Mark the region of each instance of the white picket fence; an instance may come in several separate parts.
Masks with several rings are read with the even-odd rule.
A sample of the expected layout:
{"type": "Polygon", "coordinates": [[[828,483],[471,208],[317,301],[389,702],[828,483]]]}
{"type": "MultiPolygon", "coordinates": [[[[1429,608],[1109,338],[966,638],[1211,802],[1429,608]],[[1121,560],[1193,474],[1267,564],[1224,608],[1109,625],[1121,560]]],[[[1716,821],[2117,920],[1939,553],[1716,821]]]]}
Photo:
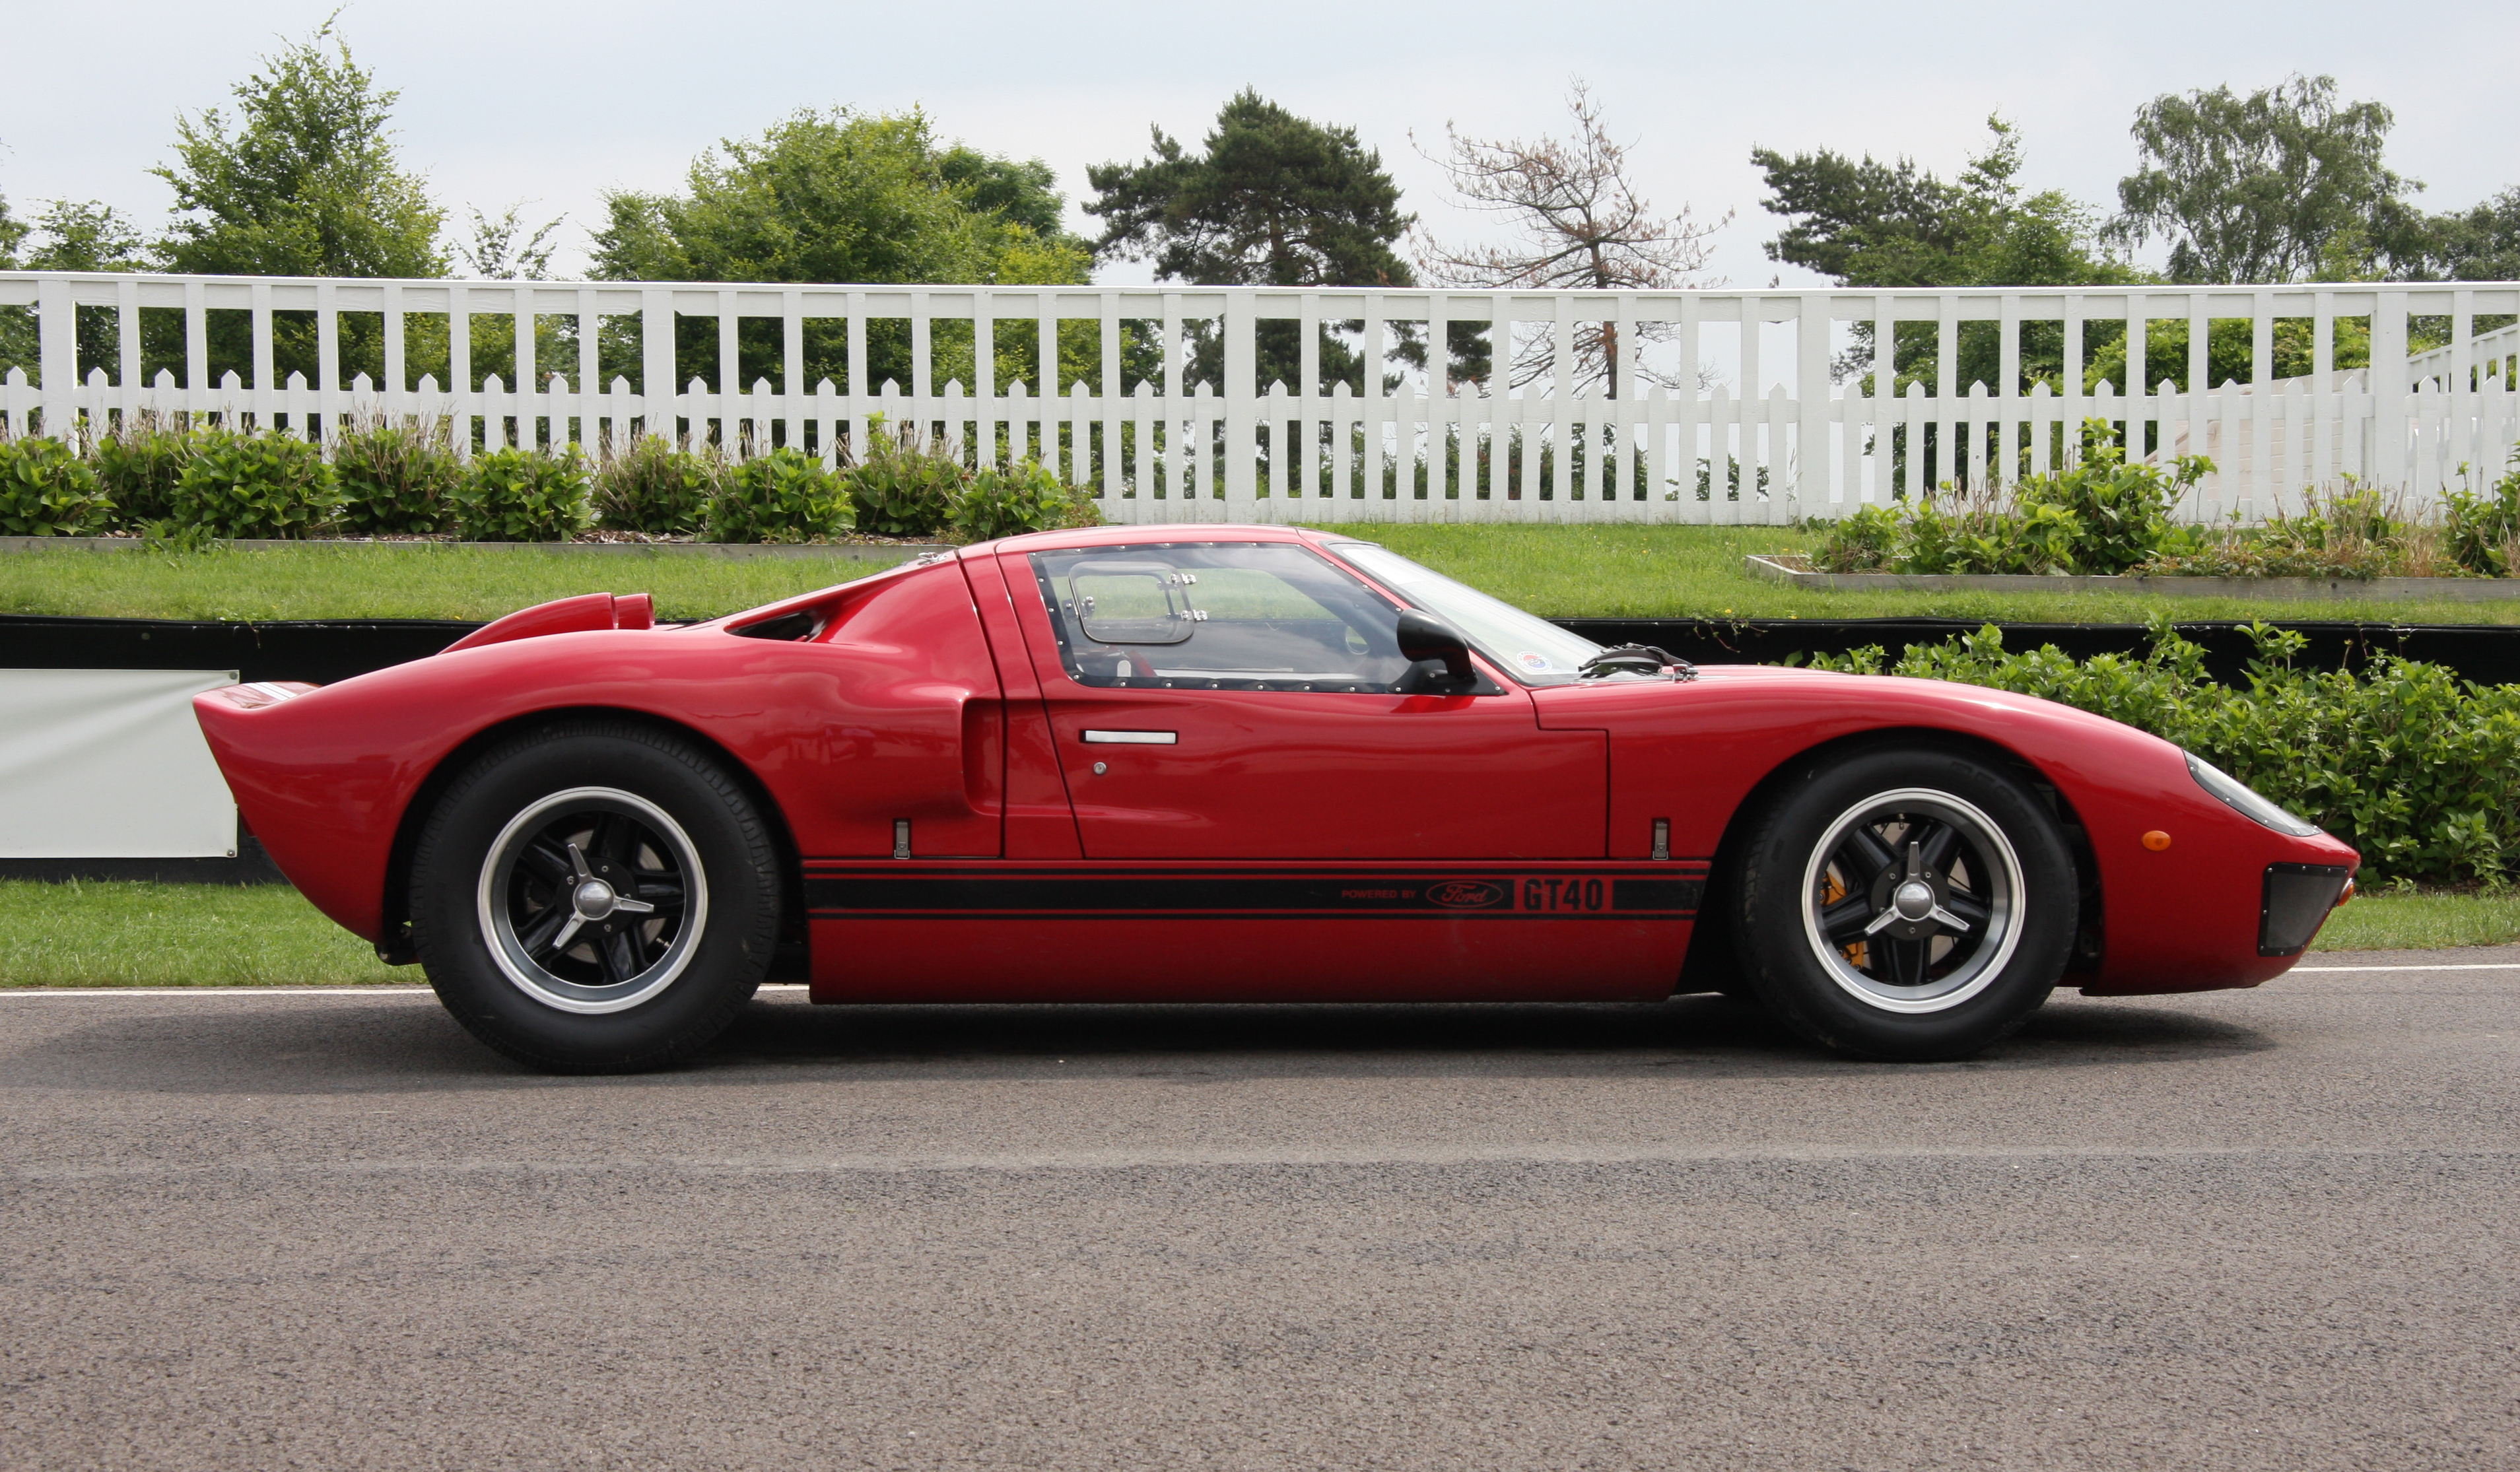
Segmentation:
{"type": "Polygon", "coordinates": [[[2182,289],[1590,292],[1051,287],[1023,288],[372,281],[0,272],[0,308],[33,308],[40,373],[0,378],[0,425],[17,434],[149,412],[233,417],[315,436],[363,413],[451,420],[460,444],[576,444],[598,454],[653,425],[748,452],[785,442],[831,457],[865,442],[872,415],[948,434],[978,458],[1037,455],[1097,491],[1113,522],[1429,520],[1765,522],[1831,515],[1924,489],[1926,456],[1900,447],[1951,447],[1933,473],[1982,486],[2053,467],[2086,420],[2105,420],[2141,445],[2221,450],[2187,514],[2257,519],[2347,475],[2426,501],[2477,471],[2498,472],[2520,437],[2520,330],[2474,331],[2477,317],[2520,313],[2520,283],[2182,289]],[[1548,377],[1513,389],[1400,370],[1388,330],[1412,322],[1439,345],[1450,324],[1506,325],[1507,350],[1546,343],[1571,364],[1581,323],[1614,323],[1631,352],[1618,396],[1548,377]],[[603,319],[637,318],[642,387],[674,379],[676,317],[715,320],[719,375],[652,399],[621,376],[598,390],[603,319]],[[2088,324],[2127,324],[2126,362],[2140,364],[2152,323],[2187,323],[2187,379],[2082,388],[2088,324]],[[1002,332],[1031,333],[1039,353],[1032,382],[932,382],[936,325],[968,322],[974,363],[995,363],[1002,332]],[[2024,323],[2061,323],[2066,386],[2016,392],[2024,323]],[[140,381],[143,308],[183,312],[186,373],[140,381]],[[250,313],[253,378],[208,379],[208,313],[250,313]],[[382,314],[383,384],[340,377],[340,314],[382,314]],[[2207,383],[2208,322],[2250,322],[2255,381],[2207,383]],[[783,324],[782,381],[738,382],[738,332],[746,317],[783,324]],[[319,379],[274,375],[276,312],[315,314],[319,379]],[[907,321],[914,381],[866,384],[868,325],[907,321]],[[1893,393],[1890,329],[1903,322],[1935,325],[1935,374],[1893,393]],[[471,321],[492,315],[516,321],[514,379],[473,378],[471,321]],[[1255,384],[1257,323],[1298,323],[1298,382],[1255,384]],[[407,375],[410,319],[444,317],[453,387],[407,375]],[[844,382],[802,382],[807,322],[845,323],[844,382]],[[1957,382],[1959,335],[1965,323],[1995,323],[2001,345],[1997,384],[1957,382]],[[1100,375],[1058,387],[1060,325],[1084,323],[1100,335],[1100,375]],[[1221,335],[1225,391],[1185,383],[1191,325],[1205,318],[1221,335]],[[2307,321],[2315,347],[2309,376],[2273,379],[2273,332],[2283,318],[2307,321]],[[1365,393],[1322,381],[1324,330],[1345,331],[1362,352],[1365,393]],[[79,307],[115,310],[114,371],[78,361],[79,307]],[[575,379],[535,362],[537,318],[575,320],[575,379]],[[2350,373],[2334,366],[2337,320],[2367,318],[2372,365],[2350,373]],[[1155,344],[1157,376],[1121,394],[1124,331],[1155,344]],[[1838,381],[1830,370],[1859,323],[1872,326],[1870,368],[1838,381]],[[2409,357],[2414,318],[2449,319],[2448,345],[2409,357]],[[1635,387],[1652,352],[1682,388],[1635,387]],[[1708,361],[1753,392],[1693,385],[1708,361]],[[1784,362],[1761,359],[1770,324],[1786,327],[1784,362]]]}

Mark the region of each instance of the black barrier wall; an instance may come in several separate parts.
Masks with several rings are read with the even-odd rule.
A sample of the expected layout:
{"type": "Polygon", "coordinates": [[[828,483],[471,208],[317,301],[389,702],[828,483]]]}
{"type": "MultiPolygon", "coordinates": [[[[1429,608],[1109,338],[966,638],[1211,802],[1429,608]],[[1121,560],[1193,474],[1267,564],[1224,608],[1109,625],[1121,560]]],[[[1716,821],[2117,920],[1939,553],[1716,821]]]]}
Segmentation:
{"type": "MultiPolygon", "coordinates": [[[[1835,620],[1719,620],[1560,619],[1558,624],[1598,644],[1651,644],[1697,663],[1778,663],[1793,654],[1840,654],[1866,646],[1881,645],[1893,662],[1912,646],[1939,644],[1981,628],[1984,621],[1922,617],[1835,620]]],[[[2286,621],[2272,626],[2301,633],[2310,642],[2295,663],[2301,668],[2361,669],[2377,653],[2442,665],[2478,684],[2520,683],[2520,625],[2384,625],[2324,621],[2286,621]]],[[[2148,631],[2140,624],[2000,624],[2007,651],[2026,651],[2049,645],[2081,660],[2105,652],[2141,655],[2150,649],[2148,631]]],[[[2180,635],[2204,647],[2208,671],[2225,684],[2240,684],[2255,647],[2240,622],[2177,623],[2180,635]]]]}
{"type": "MultiPolygon", "coordinates": [[[[0,615],[0,668],[236,669],[247,682],[292,680],[324,685],[431,654],[481,625],[450,620],[382,620],[242,623],[0,615]]],[[[1983,626],[1979,620],[1917,617],[1866,619],[1559,619],[1559,625],[1601,644],[1652,644],[1697,663],[1776,663],[1795,654],[1837,653],[1871,645],[1883,646],[1894,660],[1912,645],[1940,643],[1983,626]]],[[[2520,683],[2520,625],[2388,625],[2325,621],[2290,621],[2273,625],[2307,637],[2303,667],[2359,669],[2381,652],[2442,665],[2479,684],[2520,683]]],[[[2050,645],[2079,659],[2104,652],[2141,654],[2150,647],[2146,629],[2140,624],[2001,624],[2006,649],[2018,651],[2050,645]]],[[[2226,682],[2237,683],[2254,648],[2239,622],[2180,622],[2179,633],[2206,647],[2208,670],[2226,682]]]]}

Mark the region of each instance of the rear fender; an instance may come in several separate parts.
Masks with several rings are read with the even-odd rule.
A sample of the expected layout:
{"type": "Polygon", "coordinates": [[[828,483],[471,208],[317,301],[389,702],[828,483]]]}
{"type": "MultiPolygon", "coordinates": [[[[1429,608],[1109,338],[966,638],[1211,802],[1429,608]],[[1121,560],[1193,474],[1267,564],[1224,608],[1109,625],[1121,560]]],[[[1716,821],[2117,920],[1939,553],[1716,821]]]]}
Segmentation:
{"type": "Polygon", "coordinates": [[[541,726],[588,720],[632,722],[688,740],[709,754],[744,787],[747,795],[768,820],[780,861],[783,921],[780,956],[773,965],[774,975],[803,977],[808,930],[804,920],[801,855],[785,812],[756,773],[734,753],[698,729],[651,713],[607,706],[561,707],[511,718],[481,730],[448,752],[418,785],[397,825],[388,855],[380,908],[383,935],[377,945],[380,957],[392,964],[407,964],[417,959],[410,941],[409,876],[418,842],[445,790],[486,752],[518,734],[541,726]]]}

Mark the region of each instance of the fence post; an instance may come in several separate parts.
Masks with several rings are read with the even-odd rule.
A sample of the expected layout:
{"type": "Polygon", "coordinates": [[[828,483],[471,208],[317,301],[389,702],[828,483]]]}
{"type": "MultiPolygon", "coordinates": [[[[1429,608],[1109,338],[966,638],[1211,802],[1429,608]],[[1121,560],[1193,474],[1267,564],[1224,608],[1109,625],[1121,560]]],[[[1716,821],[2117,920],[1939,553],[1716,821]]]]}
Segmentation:
{"type": "Polygon", "coordinates": [[[459,458],[470,458],[476,405],[471,358],[470,290],[461,284],[448,285],[449,385],[451,431],[459,458]]]}
{"type": "Polygon", "coordinates": [[[187,410],[195,417],[206,414],[211,407],[212,380],[210,377],[206,332],[206,284],[197,277],[184,282],[186,324],[186,375],[187,410]]]}
{"type": "Polygon", "coordinates": [[[1822,292],[1803,292],[1798,307],[1797,377],[1798,420],[1794,493],[1800,513],[1809,514],[1832,501],[1829,346],[1830,336],[1829,297],[1822,292]]]}
{"type": "Polygon", "coordinates": [[[252,382],[249,387],[256,430],[267,431],[275,426],[279,386],[275,365],[273,288],[269,281],[255,281],[250,288],[252,382]]]}
{"type": "MultiPolygon", "coordinates": [[[[317,390],[319,411],[322,417],[322,440],[328,450],[334,447],[340,432],[337,422],[341,414],[338,298],[338,285],[330,280],[316,284],[316,311],[318,337],[317,390]]],[[[307,425],[301,422],[294,426],[302,439],[306,436],[307,425]]]]}
{"type": "Polygon", "coordinates": [[[1101,452],[1097,481],[1107,515],[1116,508],[1127,487],[1123,425],[1127,405],[1122,380],[1121,329],[1118,292],[1106,290],[1099,294],[1098,327],[1100,357],[1099,406],[1102,417],[1101,452]]]}
{"type": "MultiPolygon", "coordinates": [[[[529,283],[519,282],[513,290],[511,303],[514,319],[515,388],[517,395],[517,442],[519,448],[531,450],[538,446],[536,407],[531,398],[543,388],[537,362],[535,290],[529,283]]],[[[562,440],[563,425],[554,424],[553,443],[562,440]]]]}
{"type": "Polygon", "coordinates": [[[1253,514],[1254,484],[1253,417],[1256,395],[1255,293],[1247,289],[1227,291],[1224,314],[1225,480],[1226,518],[1246,520],[1253,514]]]}
{"type": "Polygon", "coordinates": [[[675,357],[675,317],[670,290],[649,289],[641,292],[642,378],[641,384],[644,431],[673,441],[677,430],[673,415],[675,357]]]}
{"type": "Polygon", "coordinates": [[[866,294],[862,290],[848,292],[845,370],[847,385],[848,447],[851,454],[863,458],[868,450],[868,416],[876,391],[869,380],[871,359],[867,342],[866,294]]]}
{"type": "Polygon", "coordinates": [[[384,378],[382,409],[388,418],[398,417],[403,411],[406,391],[406,344],[402,303],[403,289],[399,283],[389,283],[382,288],[383,371],[384,378]]]}
{"type": "Polygon", "coordinates": [[[39,368],[43,433],[67,442],[71,442],[76,428],[77,368],[75,306],[68,281],[48,277],[38,283],[39,368]]]}
{"type": "Polygon", "coordinates": [[[2400,290],[2379,291],[2373,309],[2370,333],[2370,383],[2372,398],[2371,478],[2381,487],[2405,490],[2408,476],[2408,292],[2400,290]]]}
{"type": "Polygon", "coordinates": [[[143,401],[144,387],[142,374],[138,281],[126,274],[117,283],[117,377],[120,389],[120,405],[126,425],[134,423],[143,401]]]}

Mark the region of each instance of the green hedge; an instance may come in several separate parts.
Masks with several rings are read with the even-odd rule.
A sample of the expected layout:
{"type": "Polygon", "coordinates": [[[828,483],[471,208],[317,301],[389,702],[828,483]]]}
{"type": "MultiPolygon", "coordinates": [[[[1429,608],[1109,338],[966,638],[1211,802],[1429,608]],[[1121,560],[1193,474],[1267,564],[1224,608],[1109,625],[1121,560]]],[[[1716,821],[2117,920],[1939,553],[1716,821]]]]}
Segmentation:
{"type": "Polygon", "coordinates": [[[92,535],[106,530],[113,508],[95,470],[57,439],[33,437],[0,441],[0,536],[92,535]]]}
{"type": "Polygon", "coordinates": [[[2179,457],[2169,468],[2125,462],[2123,449],[2096,420],[2087,424],[2077,463],[2061,470],[2025,475],[2001,491],[1958,489],[1948,483],[1918,498],[1861,509],[1831,525],[1811,558],[1814,569],[1831,573],[2166,575],[2373,578],[2380,576],[2508,577],[2520,568],[2520,453],[2498,480],[2450,490],[2432,513],[2409,513],[2402,497],[2357,486],[2351,480],[2303,492],[2300,509],[2273,513],[2262,526],[2202,526],[2177,521],[2172,513],[2214,465],[2201,457],[2179,457]]]}
{"type": "Polygon", "coordinates": [[[2361,850],[2368,878],[2503,884],[2520,853],[2520,685],[2478,686],[2439,666],[2382,656],[2362,673],[2296,669],[2305,637],[2260,624],[2249,629],[2256,646],[2245,688],[2227,687],[2205,672],[2202,647],[2178,636],[2166,618],[2155,620],[2147,657],[2103,654],[2079,662],[2052,647],[2007,653],[1996,625],[1944,644],[1914,647],[1887,671],[1878,646],[1811,660],[1812,667],[1956,681],[2043,697],[2121,721],[2191,750],[2361,850]]]}
{"type": "Polygon", "coordinates": [[[211,538],[453,534],[475,541],[565,541],[591,528],[743,542],[819,541],[858,530],[908,536],[957,535],[971,540],[1099,521],[1090,496],[1032,459],[1004,470],[968,467],[950,441],[919,442],[881,424],[866,459],[828,469],[816,457],[787,446],[736,462],[708,445],[696,449],[646,436],[592,465],[573,448],[502,448],[460,459],[441,424],[422,420],[351,423],[319,445],[283,432],[207,427],[187,431],[146,418],[102,435],[83,450],[47,437],[0,438],[0,531],[15,535],[90,535],[124,529],[190,543],[211,538]]]}

